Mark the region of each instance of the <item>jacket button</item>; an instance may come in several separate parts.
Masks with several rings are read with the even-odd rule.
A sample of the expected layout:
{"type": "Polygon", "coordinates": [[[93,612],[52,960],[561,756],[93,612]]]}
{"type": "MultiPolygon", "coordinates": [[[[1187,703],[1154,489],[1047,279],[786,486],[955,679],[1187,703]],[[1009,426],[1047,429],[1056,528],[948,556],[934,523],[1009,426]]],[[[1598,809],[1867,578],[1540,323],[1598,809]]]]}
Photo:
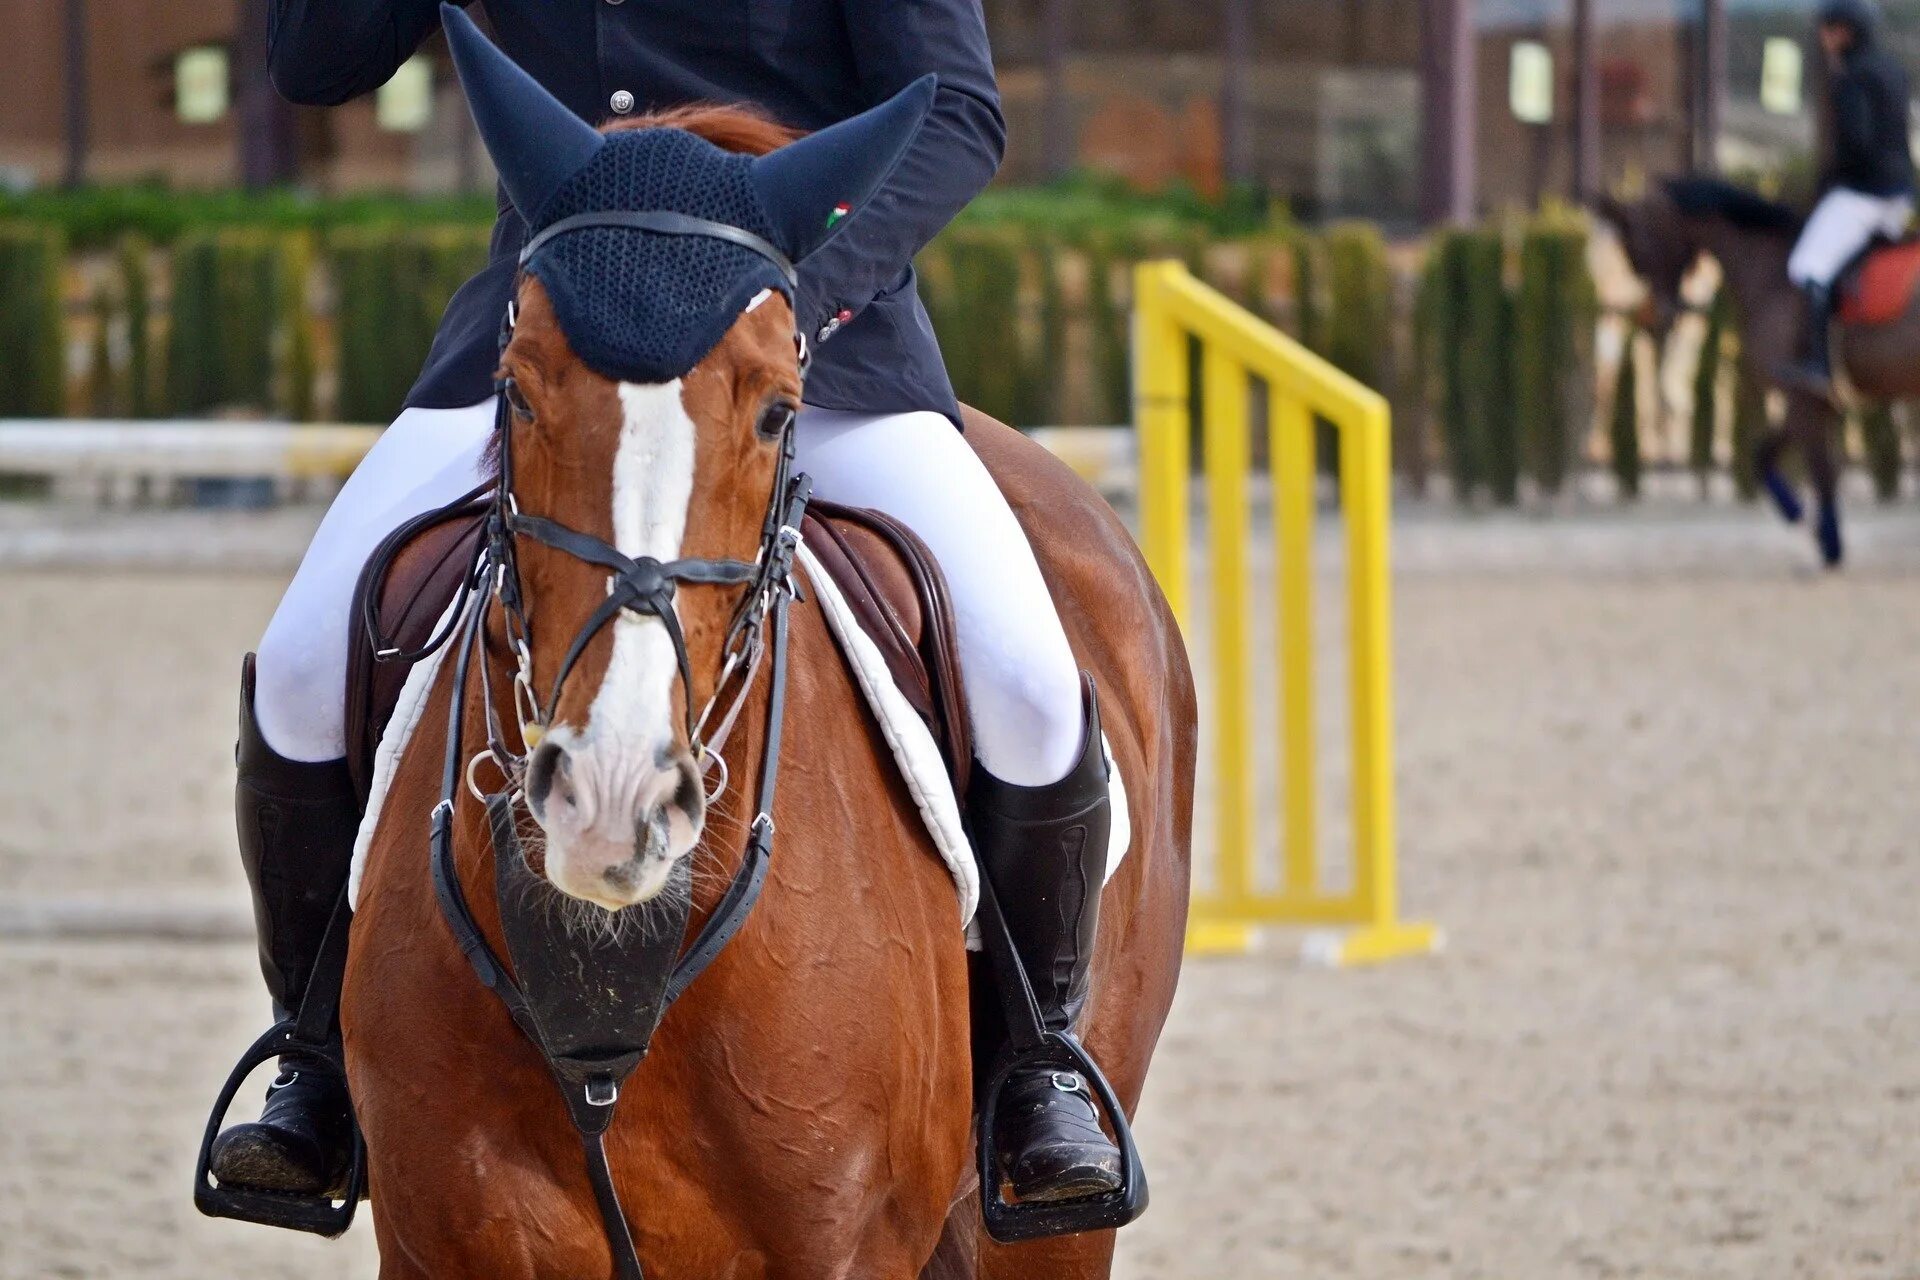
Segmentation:
{"type": "Polygon", "coordinates": [[[617,114],[626,114],[631,112],[635,105],[635,97],[630,91],[623,89],[615,91],[611,96],[610,101],[611,109],[617,114]]]}

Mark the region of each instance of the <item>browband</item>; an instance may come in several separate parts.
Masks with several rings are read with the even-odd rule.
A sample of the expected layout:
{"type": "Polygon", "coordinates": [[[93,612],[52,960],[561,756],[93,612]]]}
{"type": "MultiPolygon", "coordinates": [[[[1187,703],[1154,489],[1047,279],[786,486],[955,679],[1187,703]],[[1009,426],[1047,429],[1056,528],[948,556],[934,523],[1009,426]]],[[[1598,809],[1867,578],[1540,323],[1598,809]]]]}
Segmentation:
{"type": "Polygon", "coordinates": [[[798,290],[797,270],[787,255],[762,237],[734,225],[667,211],[606,210],[586,212],[561,219],[549,225],[532,238],[520,252],[519,263],[524,267],[537,251],[558,236],[586,229],[605,228],[631,229],[669,235],[705,237],[729,242],[751,250],[777,267],[790,290],[798,290]]]}

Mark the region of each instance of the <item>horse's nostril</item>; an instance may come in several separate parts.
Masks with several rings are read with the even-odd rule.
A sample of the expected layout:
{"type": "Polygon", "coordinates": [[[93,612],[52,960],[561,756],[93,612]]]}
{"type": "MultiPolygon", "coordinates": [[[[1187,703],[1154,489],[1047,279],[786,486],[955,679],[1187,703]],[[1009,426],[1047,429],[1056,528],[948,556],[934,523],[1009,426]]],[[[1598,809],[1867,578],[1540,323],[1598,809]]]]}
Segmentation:
{"type": "Polygon", "coordinates": [[[530,758],[527,769],[526,792],[529,805],[536,815],[542,812],[551,791],[554,778],[565,753],[560,746],[549,739],[538,746],[530,758]]]}
{"type": "Polygon", "coordinates": [[[692,820],[698,820],[703,811],[705,798],[702,775],[690,757],[683,757],[678,763],[679,780],[673,796],[673,804],[692,820]]]}

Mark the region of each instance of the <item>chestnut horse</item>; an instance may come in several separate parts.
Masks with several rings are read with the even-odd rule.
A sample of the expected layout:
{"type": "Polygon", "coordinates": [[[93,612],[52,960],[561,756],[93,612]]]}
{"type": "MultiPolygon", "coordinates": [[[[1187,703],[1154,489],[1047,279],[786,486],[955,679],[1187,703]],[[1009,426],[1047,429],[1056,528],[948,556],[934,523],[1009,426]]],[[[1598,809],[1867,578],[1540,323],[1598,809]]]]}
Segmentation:
{"type": "MultiPolygon", "coordinates": [[[[985,1238],[971,1163],[970,975],[954,890],[805,583],[792,609],[783,770],[774,815],[779,840],[763,895],[735,939],[664,1017],[648,1058],[630,1079],[606,1143],[616,1186],[648,1275],[669,1280],[726,1277],[1106,1277],[1112,1264],[1112,1230],[1002,1247],[985,1238]]],[[[437,799],[454,679],[446,661],[395,772],[366,856],[341,1010],[350,1086],[365,1135],[382,1277],[592,1278],[610,1273],[610,1253],[573,1129],[539,1055],[473,973],[439,916],[424,854],[427,816],[437,799]]],[[[1132,1112],[1179,975],[1185,920],[1197,709],[1178,626],[1122,523],[1072,471],[1010,428],[970,414],[966,433],[1030,534],[1078,659],[1100,684],[1105,730],[1129,799],[1130,850],[1105,889],[1084,1039],[1132,1112]]],[[[660,387],[615,383],[577,357],[542,283],[525,276],[502,369],[518,390],[507,422],[516,506],[613,544],[623,485],[685,505],[646,532],[673,544],[648,554],[752,561],[776,481],[778,449],[757,426],[802,394],[791,307],[778,293],[749,308],[688,376],[660,387]],[[691,433],[691,457],[633,444],[666,420],[691,433]]],[[[565,644],[607,597],[606,571],[533,541],[517,551],[538,690],[556,677],[565,644]]],[[[566,735],[647,698],[615,649],[636,619],[600,629],[565,682],[549,735],[566,735]]],[[[736,594],[693,584],[677,594],[693,687],[663,677],[673,707],[710,698],[736,594]]],[[[460,884],[494,950],[503,946],[485,814],[463,787],[452,820],[460,884]]],[[[514,664],[497,616],[490,618],[461,713],[467,742],[487,740],[486,698],[512,734],[514,664]]],[[[724,802],[708,810],[693,853],[694,925],[706,918],[741,858],[743,814],[724,802]]],[[[760,775],[768,688],[759,680],[722,753],[737,795],[760,775]]],[[[718,107],[667,121],[735,150],[765,151],[784,137],[753,117],[718,107]]],[[[562,896],[581,879],[535,836],[528,857],[572,915],[626,916],[562,896]]]]}
{"type": "MultiPolygon", "coordinates": [[[[1785,270],[1802,220],[1790,210],[1714,179],[1696,177],[1669,181],[1631,204],[1603,198],[1594,210],[1616,229],[1629,263],[1649,291],[1640,320],[1661,346],[1684,305],[1681,294],[1684,278],[1703,255],[1719,264],[1739,315],[1743,376],[1785,393],[1785,418],[1756,444],[1756,464],[1783,517],[1795,523],[1801,518],[1798,499],[1776,469],[1788,444],[1800,451],[1816,493],[1823,554],[1830,566],[1839,563],[1838,470],[1833,451],[1842,418],[1830,401],[1782,383],[1778,371],[1793,359],[1806,320],[1804,301],[1785,270]]],[[[1915,302],[1900,319],[1886,325],[1836,325],[1836,358],[1857,393],[1876,400],[1920,396],[1920,302],[1915,302]]]]}

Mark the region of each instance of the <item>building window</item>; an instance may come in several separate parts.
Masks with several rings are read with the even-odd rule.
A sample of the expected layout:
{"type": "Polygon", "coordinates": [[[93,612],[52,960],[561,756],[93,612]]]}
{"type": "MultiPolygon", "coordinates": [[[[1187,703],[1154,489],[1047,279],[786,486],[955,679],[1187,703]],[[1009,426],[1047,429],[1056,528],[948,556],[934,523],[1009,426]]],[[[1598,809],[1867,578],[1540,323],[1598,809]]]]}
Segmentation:
{"type": "Polygon", "coordinates": [[[376,120],[381,129],[397,132],[420,132],[429,124],[432,112],[432,62],[427,56],[416,54],[401,65],[387,82],[381,86],[376,95],[376,120]]]}
{"type": "Polygon", "coordinates": [[[1764,43],[1759,98],[1764,109],[1776,115],[1798,116],[1803,110],[1803,52],[1799,41],[1783,37],[1770,37],[1764,43]]]}
{"type": "Polygon", "coordinates": [[[184,50],[176,57],[175,68],[176,109],[179,120],[188,124],[205,124],[220,121],[229,110],[229,54],[224,47],[204,46],[184,50]]]}
{"type": "Polygon", "coordinates": [[[1530,125],[1544,125],[1552,122],[1554,110],[1554,71],[1552,55],[1547,46],[1536,41],[1522,40],[1512,44],[1510,55],[1509,99],[1511,111],[1517,121],[1530,125]]]}

